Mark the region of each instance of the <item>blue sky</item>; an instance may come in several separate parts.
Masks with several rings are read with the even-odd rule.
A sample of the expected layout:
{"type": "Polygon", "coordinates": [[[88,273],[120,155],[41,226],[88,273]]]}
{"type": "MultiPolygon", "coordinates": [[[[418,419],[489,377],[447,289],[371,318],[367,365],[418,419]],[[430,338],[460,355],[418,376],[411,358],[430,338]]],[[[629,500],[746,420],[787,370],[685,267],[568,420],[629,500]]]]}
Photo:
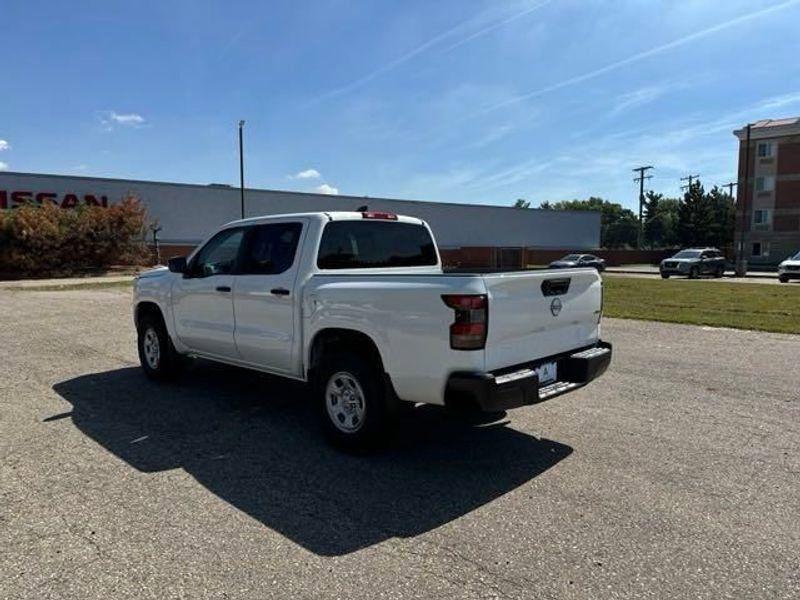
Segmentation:
{"type": "Polygon", "coordinates": [[[735,179],[736,141],[730,130],[754,119],[800,115],[800,0],[653,1],[639,0],[349,0],[238,2],[49,2],[0,0],[4,36],[3,75],[0,79],[0,169],[203,183],[238,183],[236,122],[246,118],[246,179],[248,186],[449,201],[509,204],[521,196],[534,202],[600,195],[633,207],[638,196],[631,169],[642,164],[655,165],[651,188],[677,195],[680,176],[698,172],[706,185],[735,179]]]}

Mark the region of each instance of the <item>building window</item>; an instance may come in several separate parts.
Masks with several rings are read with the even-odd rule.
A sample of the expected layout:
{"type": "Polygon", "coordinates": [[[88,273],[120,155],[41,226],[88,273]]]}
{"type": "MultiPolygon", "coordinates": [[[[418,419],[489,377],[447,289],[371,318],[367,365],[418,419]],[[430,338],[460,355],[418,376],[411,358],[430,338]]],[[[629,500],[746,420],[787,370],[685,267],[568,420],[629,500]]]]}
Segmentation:
{"type": "Polygon", "coordinates": [[[753,214],[753,223],[756,225],[768,225],[770,222],[771,211],[767,209],[756,209],[753,214]]]}
{"type": "Polygon", "coordinates": [[[772,142],[760,142],[757,147],[757,154],[759,158],[766,158],[772,156],[772,142]]]}
{"type": "Polygon", "coordinates": [[[766,242],[753,242],[752,247],[751,255],[754,257],[765,257],[769,256],[769,244],[766,242]]]}
{"type": "Polygon", "coordinates": [[[774,187],[774,176],[763,176],[757,177],[755,183],[757,192],[769,192],[773,191],[774,187]]]}

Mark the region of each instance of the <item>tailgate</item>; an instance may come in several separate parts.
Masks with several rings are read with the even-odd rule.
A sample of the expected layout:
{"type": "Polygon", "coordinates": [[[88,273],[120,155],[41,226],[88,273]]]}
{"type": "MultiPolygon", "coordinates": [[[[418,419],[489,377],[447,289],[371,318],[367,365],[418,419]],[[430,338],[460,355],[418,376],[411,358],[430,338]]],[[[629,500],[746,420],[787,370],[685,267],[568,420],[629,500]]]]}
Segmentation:
{"type": "Polygon", "coordinates": [[[595,269],[577,269],[557,272],[551,270],[485,275],[484,279],[489,297],[488,331],[485,354],[487,370],[493,370],[527,362],[594,344],[599,338],[599,321],[602,299],[602,281],[595,269]]]}

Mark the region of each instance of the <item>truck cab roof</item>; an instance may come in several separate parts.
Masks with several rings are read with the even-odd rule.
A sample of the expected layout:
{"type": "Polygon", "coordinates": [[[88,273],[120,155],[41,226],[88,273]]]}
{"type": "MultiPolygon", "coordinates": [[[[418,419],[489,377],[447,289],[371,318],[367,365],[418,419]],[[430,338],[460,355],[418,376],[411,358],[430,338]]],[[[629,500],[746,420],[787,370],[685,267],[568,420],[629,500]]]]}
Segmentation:
{"type": "Polygon", "coordinates": [[[365,210],[367,211],[339,211],[294,213],[265,215],[250,217],[233,221],[226,223],[223,227],[239,225],[250,225],[280,219],[282,220],[294,218],[309,218],[328,221],[363,220],[365,219],[381,221],[410,223],[421,225],[425,222],[416,217],[404,215],[400,215],[390,212],[365,210]]]}

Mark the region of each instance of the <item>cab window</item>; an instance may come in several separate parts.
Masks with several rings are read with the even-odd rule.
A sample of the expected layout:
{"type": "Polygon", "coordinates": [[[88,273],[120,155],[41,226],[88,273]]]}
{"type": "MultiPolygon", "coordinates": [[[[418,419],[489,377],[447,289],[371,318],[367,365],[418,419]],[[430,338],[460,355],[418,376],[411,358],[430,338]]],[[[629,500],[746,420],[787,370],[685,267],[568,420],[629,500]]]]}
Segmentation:
{"type": "Polygon", "coordinates": [[[265,275],[283,273],[293,265],[303,224],[297,222],[287,222],[253,226],[248,232],[239,273],[244,275],[253,274],[265,275]]]}
{"type": "Polygon", "coordinates": [[[322,269],[343,269],[432,266],[438,263],[436,250],[432,238],[424,226],[412,223],[346,220],[329,222],[325,227],[320,244],[317,262],[318,267],[322,269]]]}
{"type": "Polygon", "coordinates": [[[204,245],[193,259],[187,273],[190,277],[206,277],[216,275],[233,274],[244,235],[243,228],[232,228],[221,231],[204,245]]]}

